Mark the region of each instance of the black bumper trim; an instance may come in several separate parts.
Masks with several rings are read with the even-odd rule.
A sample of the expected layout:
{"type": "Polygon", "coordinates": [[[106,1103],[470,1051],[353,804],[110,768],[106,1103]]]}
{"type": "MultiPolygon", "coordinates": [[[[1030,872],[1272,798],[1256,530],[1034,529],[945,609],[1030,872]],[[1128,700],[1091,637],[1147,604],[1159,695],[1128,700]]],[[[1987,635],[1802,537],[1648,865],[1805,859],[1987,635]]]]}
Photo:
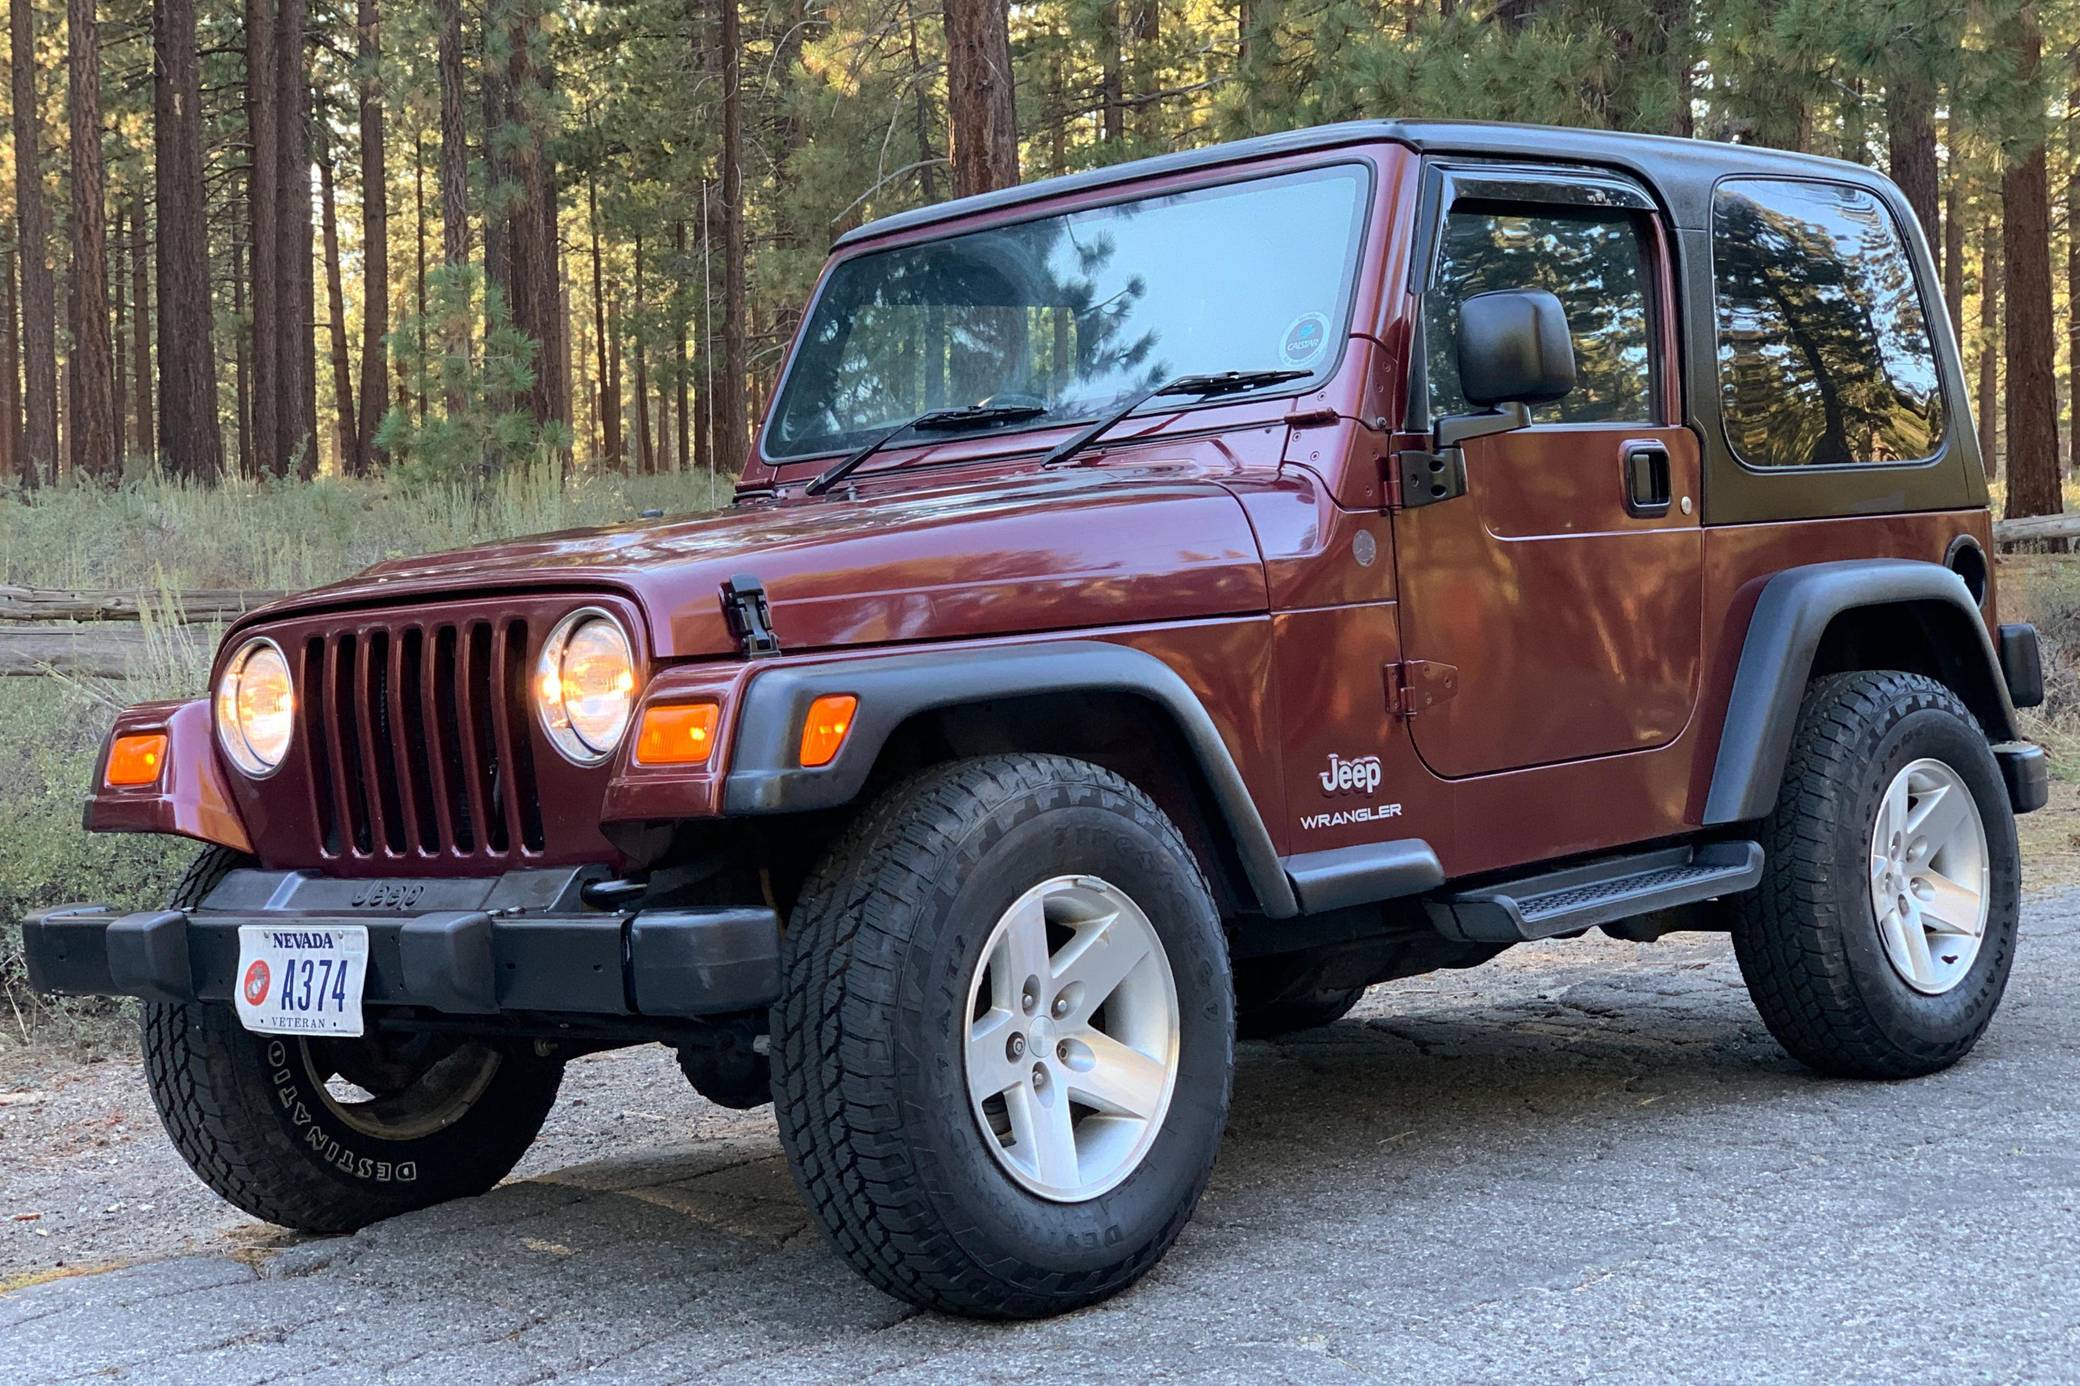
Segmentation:
{"type": "Polygon", "coordinates": [[[1996,744],[1993,749],[2007,788],[2013,812],[2019,816],[2041,808],[2048,802],[2050,770],[2049,759],[2040,746],[2025,741],[1996,744]]]}
{"type": "Polygon", "coordinates": [[[779,992],[779,921],[775,911],[763,907],[648,911],[631,915],[497,916],[481,911],[446,911],[407,916],[335,915],[216,909],[119,914],[104,906],[75,906],[40,912],[22,924],[29,984],[38,991],[80,995],[126,995],[159,1002],[229,1002],[236,984],[239,927],[247,924],[364,925],[370,932],[364,1005],[421,1007],[455,1015],[529,1013],[673,1017],[708,1016],[759,1010],[771,1004],[779,992]]]}
{"type": "Polygon", "coordinates": [[[2039,638],[2036,628],[2027,622],[2001,625],[1997,633],[1997,652],[2012,704],[2018,708],[2038,707],[2044,702],[2045,686],[2039,638]]]}

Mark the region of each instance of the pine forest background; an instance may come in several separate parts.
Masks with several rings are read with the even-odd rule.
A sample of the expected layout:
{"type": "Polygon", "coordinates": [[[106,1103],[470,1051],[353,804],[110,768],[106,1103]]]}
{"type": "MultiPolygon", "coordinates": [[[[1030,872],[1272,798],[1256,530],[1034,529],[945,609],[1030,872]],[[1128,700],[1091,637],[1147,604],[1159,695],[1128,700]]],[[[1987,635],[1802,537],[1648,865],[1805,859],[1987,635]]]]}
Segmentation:
{"type": "Polygon", "coordinates": [[[6,0],[8,135],[0,145],[0,473],[18,493],[90,481],[390,475],[476,485],[502,468],[548,466],[559,477],[734,472],[821,258],[834,234],[873,216],[957,194],[1238,136],[1357,116],[1446,115],[1627,128],[1811,150],[1883,167],[1904,187],[1933,245],[1976,389],[1977,420],[2011,514],[2054,511],[2080,449],[2073,404],[2080,331],[2080,3],[2045,0],[777,0],[6,0]]]}

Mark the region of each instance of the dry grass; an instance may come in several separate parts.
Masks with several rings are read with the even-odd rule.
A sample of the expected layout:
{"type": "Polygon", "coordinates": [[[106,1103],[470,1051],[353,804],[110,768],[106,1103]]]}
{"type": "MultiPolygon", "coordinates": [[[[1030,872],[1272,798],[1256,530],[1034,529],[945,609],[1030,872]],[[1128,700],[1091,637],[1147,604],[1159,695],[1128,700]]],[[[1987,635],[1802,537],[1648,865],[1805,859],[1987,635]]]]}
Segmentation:
{"type": "Polygon", "coordinates": [[[727,477],[712,484],[705,474],[630,477],[603,475],[562,482],[548,469],[522,469],[480,487],[404,487],[394,482],[329,478],[310,483],[229,483],[216,489],[153,477],[113,489],[68,484],[34,493],[0,492],[0,582],[63,588],[244,588],[300,590],[349,575],[378,561],[464,546],[485,540],[632,520],[648,508],[677,513],[713,508],[731,489],[727,477]]]}
{"type": "Polygon", "coordinates": [[[2018,821],[2027,889],[2048,890],[2080,884],[2080,555],[2019,555],[2000,558],[1996,577],[2000,614],[2005,621],[2032,621],[2039,629],[2046,674],[2046,704],[2023,713],[2024,733],[2044,746],[2052,761],[2051,799],[2045,808],[2018,821]]]}

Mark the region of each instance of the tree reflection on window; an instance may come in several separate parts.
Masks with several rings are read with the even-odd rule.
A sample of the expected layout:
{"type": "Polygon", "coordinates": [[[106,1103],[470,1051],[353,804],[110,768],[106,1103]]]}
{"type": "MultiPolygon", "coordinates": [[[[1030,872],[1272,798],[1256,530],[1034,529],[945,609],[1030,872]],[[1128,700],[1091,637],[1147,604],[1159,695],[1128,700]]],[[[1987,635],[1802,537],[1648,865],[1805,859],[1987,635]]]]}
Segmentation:
{"type": "Polygon", "coordinates": [[[1362,167],[1341,165],[1151,197],[858,255],[835,267],[811,314],[764,440],[767,455],[785,459],[841,450],[923,410],[984,403],[1042,405],[1050,425],[1090,416],[1121,397],[1175,374],[1298,367],[1323,378],[1341,354],[1369,180],[1362,167]]]}
{"type": "Polygon", "coordinates": [[[1934,455],[1945,431],[1945,412],[1935,357],[1910,258],[1894,220],[1873,194],[1843,184],[1741,179],[1723,183],[1715,195],[1713,239],[1721,400],[1725,429],[1735,453],[1749,465],[1776,467],[1914,461],[1934,455]]]}
{"type": "Polygon", "coordinates": [[[1561,212],[1524,214],[1459,204],[1445,220],[1437,273],[1425,298],[1425,337],[1432,418],[1473,409],[1461,393],[1457,356],[1458,304],[1467,297],[1489,291],[1542,289],[1554,293],[1565,309],[1576,355],[1577,385],[1565,398],[1532,411],[1537,422],[1650,422],[1654,420],[1649,316],[1641,227],[1635,214],[1561,212]]]}

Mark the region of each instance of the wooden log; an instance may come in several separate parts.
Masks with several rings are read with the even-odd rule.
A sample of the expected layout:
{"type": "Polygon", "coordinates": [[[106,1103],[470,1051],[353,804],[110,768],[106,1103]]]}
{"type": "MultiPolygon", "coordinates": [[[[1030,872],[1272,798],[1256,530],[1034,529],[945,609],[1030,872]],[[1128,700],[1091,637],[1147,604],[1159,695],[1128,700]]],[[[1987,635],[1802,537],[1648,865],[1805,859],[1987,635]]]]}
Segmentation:
{"type": "Polygon", "coordinates": [[[142,629],[102,626],[51,629],[0,629],[0,677],[44,676],[52,672],[78,677],[126,679],[147,650],[146,634],[142,629]]]}
{"type": "Polygon", "coordinates": [[[0,585],[0,621],[23,622],[68,621],[77,622],[138,621],[146,607],[163,612],[170,597],[173,609],[189,622],[229,620],[283,595],[274,591],[235,589],[205,589],[165,594],[127,591],[73,591],[0,585]]]}
{"type": "Polygon", "coordinates": [[[2015,518],[1995,521],[1993,525],[1993,536],[1997,546],[2042,540],[2080,538],[2080,513],[2015,518]]]}

